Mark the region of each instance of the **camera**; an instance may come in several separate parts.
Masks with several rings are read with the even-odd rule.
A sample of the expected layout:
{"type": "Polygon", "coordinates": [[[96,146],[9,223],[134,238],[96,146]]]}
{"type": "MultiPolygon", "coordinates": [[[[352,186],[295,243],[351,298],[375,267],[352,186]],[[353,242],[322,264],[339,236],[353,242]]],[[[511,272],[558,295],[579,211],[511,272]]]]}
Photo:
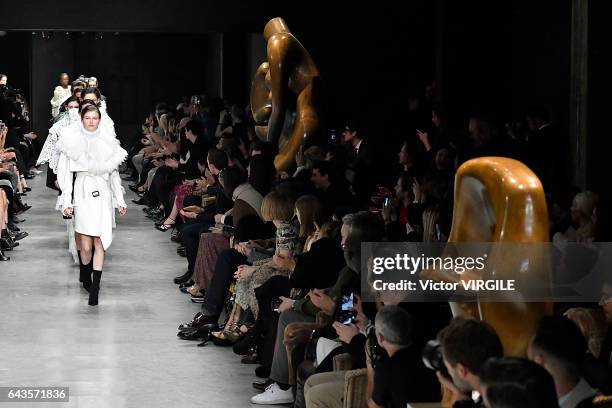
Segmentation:
{"type": "Polygon", "coordinates": [[[370,361],[373,368],[375,368],[380,361],[387,352],[379,345],[376,335],[375,327],[371,326],[367,333],[367,350],[370,361]]]}
{"type": "Polygon", "coordinates": [[[337,130],[334,129],[330,130],[330,141],[335,142],[337,137],[336,135],[336,131],[337,130]]]}
{"type": "Polygon", "coordinates": [[[422,356],[422,360],[425,366],[430,369],[434,371],[439,372],[445,377],[449,379],[451,378],[445,366],[440,342],[437,340],[431,340],[426,343],[423,349],[422,356]]]}

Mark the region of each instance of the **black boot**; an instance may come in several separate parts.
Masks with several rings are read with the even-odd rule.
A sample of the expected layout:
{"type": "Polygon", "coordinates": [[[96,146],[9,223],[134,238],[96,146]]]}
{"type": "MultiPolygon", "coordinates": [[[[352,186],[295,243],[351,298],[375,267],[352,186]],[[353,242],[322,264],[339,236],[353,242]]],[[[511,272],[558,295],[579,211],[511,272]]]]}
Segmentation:
{"type": "Polygon", "coordinates": [[[3,251],[0,247],[0,261],[9,261],[10,259],[10,258],[5,256],[3,251]]]}
{"type": "Polygon", "coordinates": [[[81,254],[80,250],[77,250],[77,253],[79,261],[79,273],[80,271],[79,278],[79,282],[83,282],[84,276],[84,266],[82,262],[81,254]]]}
{"type": "Polygon", "coordinates": [[[82,279],[83,288],[87,291],[90,292],[90,291],[92,287],[92,281],[93,261],[93,257],[92,259],[88,265],[82,265],[81,269],[82,279]]]}
{"type": "Polygon", "coordinates": [[[100,287],[100,283],[102,272],[102,271],[93,270],[93,280],[91,288],[89,292],[90,293],[89,298],[89,302],[87,303],[91,306],[99,305],[98,304],[98,296],[100,287]]]}

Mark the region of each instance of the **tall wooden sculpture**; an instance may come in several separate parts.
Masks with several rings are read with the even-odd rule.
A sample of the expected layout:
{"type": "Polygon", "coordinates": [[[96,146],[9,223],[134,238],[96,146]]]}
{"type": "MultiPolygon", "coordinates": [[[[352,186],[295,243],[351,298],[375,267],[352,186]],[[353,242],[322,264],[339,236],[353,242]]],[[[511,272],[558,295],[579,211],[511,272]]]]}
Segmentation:
{"type": "MultiPolygon", "coordinates": [[[[533,172],[521,162],[509,158],[493,157],[482,157],[465,162],[457,171],[453,220],[449,242],[539,243],[549,241],[548,213],[542,185],[533,172]]],[[[524,356],[529,342],[541,317],[552,313],[552,303],[512,302],[483,302],[452,304],[453,314],[467,314],[488,322],[495,328],[501,339],[507,355],[524,356]]],[[[542,282],[549,282],[551,273],[549,257],[545,246],[518,246],[508,245],[501,250],[499,246],[494,246],[487,259],[488,274],[494,279],[516,279],[521,274],[527,274],[542,282]]],[[[428,271],[431,277],[441,280],[457,281],[458,277],[438,271],[428,271]]]]}
{"type": "Polygon", "coordinates": [[[294,165],[295,157],[300,145],[321,132],[320,83],[319,72],[308,52],[293,35],[282,18],[274,18],[267,23],[264,29],[264,37],[267,42],[267,55],[268,61],[263,63],[256,72],[252,83],[250,100],[252,112],[256,123],[256,132],[259,138],[277,145],[279,152],[275,159],[274,163],[277,170],[287,170],[294,165]]]}

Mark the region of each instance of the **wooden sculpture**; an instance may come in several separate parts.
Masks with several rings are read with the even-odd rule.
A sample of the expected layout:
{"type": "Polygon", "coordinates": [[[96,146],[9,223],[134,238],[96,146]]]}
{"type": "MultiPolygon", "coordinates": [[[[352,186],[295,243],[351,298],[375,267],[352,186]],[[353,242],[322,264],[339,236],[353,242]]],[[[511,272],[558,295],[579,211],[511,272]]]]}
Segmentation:
{"type": "Polygon", "coordinates": [[[321,132],[320,89],[320,79],[319,72],[308,52],[292,34],[282,18],[274,18],[266,24],[263,35],[267,42],[267,55],[268,61],[261,64],[256,72],[252,83],[250,100],[251,108],[256,125],[256,133],[260,139],[270,142],[277,146],[279,152],[275,159],[274,163],[277,170],[288,170],[294,165],[295,157],[300,145],[321,132]]]}
{"type": "MultiPolygon", "coordinates": [[[[454,243],[477,242],[510,243],[543,243],[549,241],[548,213],[542,185],[533,172],[521,162],[512,159],[499,157],[482,157],[465,162],[457,171],[452,226],[448,242],[454,243]]],[[[552,303],[541,303],[513,301],[509,302],[482,302],[451,304],[454,315],[465,314],[486,321],[494,327],[501,339],[506,355],[525,356],[528,344],[541,317],[552,313],[552,303]]],[[[496,246],[488,253],[487,264],[488,274],[496,279],[509,279],[518,278],[519,274],[527,274],[542,282],[550,282],[551,269],[546,246],[516,246],[510,245],[501,250],[496,246]]],[[[442,271],[426,271],[426,275],[438,280],[457,281],[458,277],[442,271]]]]}

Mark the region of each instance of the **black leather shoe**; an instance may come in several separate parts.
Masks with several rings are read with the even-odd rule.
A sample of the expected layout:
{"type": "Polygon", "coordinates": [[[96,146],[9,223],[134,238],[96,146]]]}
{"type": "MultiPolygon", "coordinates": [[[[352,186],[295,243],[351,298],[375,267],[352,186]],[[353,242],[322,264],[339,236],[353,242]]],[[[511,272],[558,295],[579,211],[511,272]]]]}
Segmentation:
{"type": "Polygon", "coordinates": [[[14,242],[11,238],[1,238],[0,241],[0,248],[4,251],[10,251],[14,248],[20,245],[18,242],[14,242]]]}
{"type": "Polygon", "coordinates": [[[0,251],[0,261],[9,261],[10,259],[10,258],[5,256],[3,251],[2,250],[1,248],[0,251]]]}
{"type": "Polygon", "coordinates": [[[133,203],[139,205],[148,205],[150,204],[149,200],[147,200],[141,197],[137,200],[132,200],[133,203]]]}
{"type": "Polygon", "coordinates": [[[195,340],[200,341],[207,338],[210,332],[208,328],[201,327],[203,328],[197,328],[184,331],[181,331],[176,335],[180,338],[184,340],[195,340]]]}
{"type": "Polygon", "coordinates": [[[269,379],[268,379],[264,381],[257,381],[252,383],[254,389],[261,391],[265,391],[265,390],[268,386],[274,382],[273,380],[269,379]]]}
{"type": "Polygon", "coordinates": [[[174,283],[178,285],[179,284],[184,283],[191,279],[191,278],[193,274],[191,271],[188,271],[181,275],[174,278],[174,283]]]}
{"type": "Polygon", "coordinates": [[[14,241],[18,241],[24,238],[26,238],[29,234],[26,232],[18,232],[13,238],[14,241]]]}
{"type": "Polygon", "coordinates": [[[209,316],[205,315],[200,312],[198,312],[192,321],[188,323],[179,325],[179,331],[186,331],[204,327],[211,330],[217,327],[218,319],[219,321],[219,316],[209,316]]]}

